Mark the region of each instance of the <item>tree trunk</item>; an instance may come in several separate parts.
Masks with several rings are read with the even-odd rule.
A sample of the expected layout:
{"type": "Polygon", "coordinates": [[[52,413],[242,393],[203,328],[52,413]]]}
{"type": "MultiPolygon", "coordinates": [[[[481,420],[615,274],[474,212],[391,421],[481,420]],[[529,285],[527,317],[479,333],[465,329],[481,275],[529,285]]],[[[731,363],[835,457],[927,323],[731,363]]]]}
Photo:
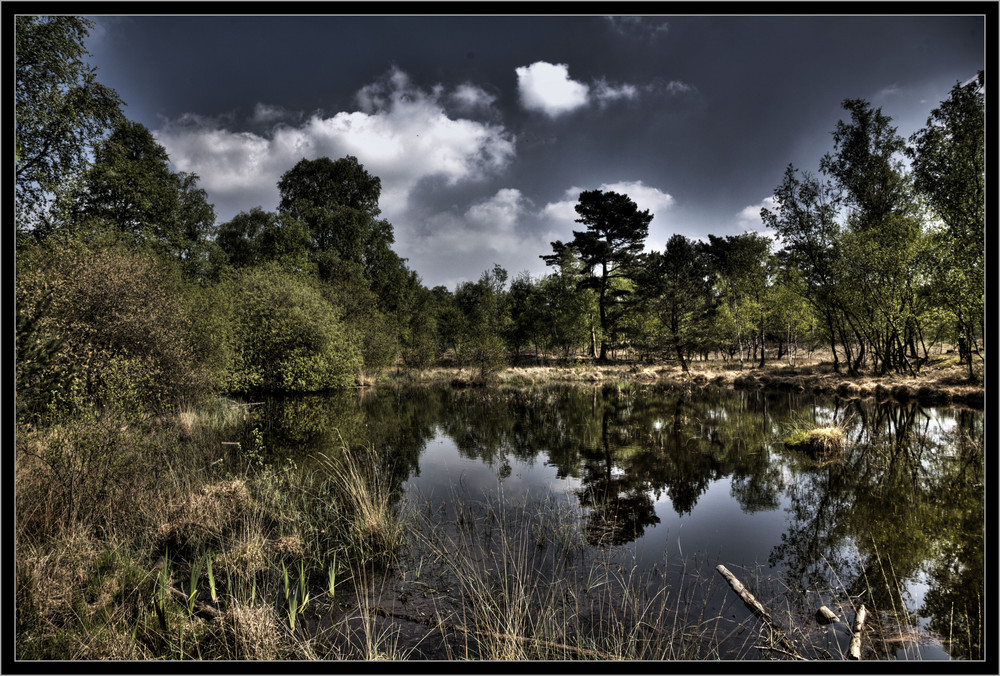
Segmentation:
{"type": "Polygon", "coordinates": [[[838,355],[836,349],[836,336],[832,312],[828,311],[826,315],[829,332],[831,350],[833,357],[833,368],[835,373],[840,373],[840,365],[838,355]]]}
{"type": "Polygon", "coordinates": [[[764,330],[762,324],[760,335],[760,353],[759,368],[763,368],[765,365],[765,337],[764,330]]]}
{"type": "Polygon", "coordinates": [[[593,315],[591,312],[590,319],[591,317],[590,325],[591,333],[590,356],[592,358],[597,358],[596,337],[596,331],[593,320],[593,315]]]}

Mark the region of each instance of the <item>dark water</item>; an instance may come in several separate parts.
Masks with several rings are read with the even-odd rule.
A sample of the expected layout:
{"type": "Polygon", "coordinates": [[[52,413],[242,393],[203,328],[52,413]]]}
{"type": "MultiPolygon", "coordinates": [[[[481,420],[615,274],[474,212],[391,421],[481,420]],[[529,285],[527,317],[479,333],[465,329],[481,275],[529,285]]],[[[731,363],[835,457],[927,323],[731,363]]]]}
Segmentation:
{"type": "Polygon", "coordinates": [[[865,604],[870,609],[894,609],[907,620],[899,629],[916,639],[894,645],[891,636],[883,642],[888,657],[934,659],[982,659],[984,500],[983,414],[977,411],[814,396],[810,394],[628,386],[538,388],[524,391],[456,390],[446,388],[381,389],[270,401],[258,409],[268,449],[305,463],[317,453],[369,442],[389,455],[402,502],[446,503],[457,496],[470,501],[501,490],[505,500],[562,499],[582,510],[586,538],[595,546],[633,548],[640,566],[650,567],[667,560],[699,560],[708,572],[718,563],[769,582],[769,594],[780,588],[785,608],[807,618],[822,604],[865,604]],[[835,461],[812,458],[783,444],[792,427],[837,424],[845,429],[846,451],[835,461]]]}

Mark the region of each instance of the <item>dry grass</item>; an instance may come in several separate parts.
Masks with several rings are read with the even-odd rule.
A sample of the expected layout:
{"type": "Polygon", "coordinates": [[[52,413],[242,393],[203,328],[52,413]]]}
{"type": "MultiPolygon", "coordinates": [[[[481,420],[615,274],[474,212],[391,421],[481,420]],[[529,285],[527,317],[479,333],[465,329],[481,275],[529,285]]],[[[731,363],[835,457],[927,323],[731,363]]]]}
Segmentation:
{"type": "Polygon", "coordinates": [[[228,607],[225,613],[213,622],[212,628],[223,651],[222,658],[236,660],[273,660],[278,658],[283,639],[280,629],[281,621],[272,605],[266,604],[251,605],[246,603],[236,602],[228,607]]]}
{"type": "Polygon", "coordinates": [[[202,486],[197,492],[188,495],[178,504],[168,509],[167,518],[157,529],[157,540],[161,547],[177,550],[188,548],[193,544],[198,545],[216,543],[250,510],[251,498],[247,485],[241,478],[202,486]]]}
{"type": "MultiPolygon", "coordinates": [[[[591,360],[580,360],[552,365],[514,366],[501,371],[493,384],[508,387],[526,387],[551,383],[588,384],[611,382],[661,383],[668,382],[694,387],[714,386],[789,391],[807,391],[838,395],[844,398],[894,398],[901,401],[916,400],[929,405],[962,405],[979,408],[983,407],[983,385],[967,383],[967,374],[955,360],[940,359],[925,365],[918,376],[906,377],[894,374],[876,378],[867,373],[852,377],[833,371],[831,362],[823,360],[823,353],[818,352],[812,358],[797,360],[794,366],[774,361],[759,369],[748,364],[741,371],[738,362],[715,360],[691,362],[689,372],[684,372],[677,363],[637,364],[627,362],[602,364],[591,360]]],[[[473,370],[454,367],[436,367],[388,375],[390,379],[418,383],[467,387],[481,385],[473,370]]]]}
{"type": "Polygon", "coordinates": [[[283,659],[321,655],[311,636],[289,631],[281,588],[282,562],[313,588],[308,613],[319,613],[323,596],[317,572],[325,569],[330,548],[362,541],[369,558],[396,547],[403,533],[389,493],[388,478],[371,472],[366,460],[346,454],[337,481],[299,468],[250,465],[239,446],[220,446],[219,442],[239,438],[247,416],[246,408],[224,401],[216,407],[149,421],[146,437],[137,425],[127,432],[106,421],[77,421],[67,426],[38,430],[23,426],[18,429],[16,565],[17,575],[17,655],[19,659],[147,659],[164,658],[283,659]],[[68,517],[61,505],[65,491],[49,461],[54,438],[62,462],[86,479],[92,468],[77,461],[81,449],[98,448],[115,461],[114,490],[78,495],[81,507],[68,517]],[[195,580],[194,612],[182,598],[190,588],[191,568],[211,551],[218,601],[210,600],[208,575],[204,568],[195,580]],[[161,574],[165,592],[157,612],[161,574]],[[340,487],[336,497],[330,490],[334,482],[340,487]],[[100,513],[82,508],[96,504],[100,513]]]}
{"type": "Polygon", "coordinates": [[[827,457],[837,455],[843,451],[844,433],[840,427],[834,426],[825,426],[797,432],[785,440],[785,444],[791,448],[803,451],[815,457],[827,457]]]}
{"type": "Polygon", "coordinates": [[[343,519],[339,527],[348,549],[362,560],[381,559],[398,549],[403,540],[403,531],[388,469],[380,462],[372,448],[357,450],[344,446],[342,453],[335,460],[324,456],[323,463],[331,479],[333,488],[340,507],[343,519]]]}

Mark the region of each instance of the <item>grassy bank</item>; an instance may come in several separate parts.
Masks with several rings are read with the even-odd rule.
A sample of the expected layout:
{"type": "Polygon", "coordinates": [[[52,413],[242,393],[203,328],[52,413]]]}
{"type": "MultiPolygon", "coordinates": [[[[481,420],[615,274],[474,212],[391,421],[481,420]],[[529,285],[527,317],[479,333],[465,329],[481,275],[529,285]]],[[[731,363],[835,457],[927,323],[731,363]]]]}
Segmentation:
{"type": "Polygon", "coordinates": [[[94,415],[39,430],[23,427],[18,434],[16,513],[16,660],[582,659],[715,658],[711,627],[695,617],[702,590],[696,582],[686,593],[645,583],[610,550],[593,551],[586,545],[579,513],[564,504],[453,503],[449,516],[428,504],[402,503],[386,480],[385,463],[371,448],[346,448],[312,468],[264,463],[259,432],[249,426],[245,407],[220,399],[211,410],[185,411],[169,418],[139,421],[94,415]]]}
{"type": "Polygon", "coordinates": [[[738,362],[715,360],[693,362],[686,373],[677,363],[651,364],[610,363],[602,364],[589,360],[508,367],[484,380],[478,369],[454,366],[385,373],[381,378],[386,381],[398,381],[468,387],[490,385],[517,387],[554,383],[581,384],[610,382],[671,383],[694,387],[712,386],[789,391],[808,391],[850,398],[866,398],[893,399],[904,403],[913,399],[929,405],[956,405],[981,409],[984,405],[984,382],[969,383],[965,369],[954,356],[942,356],[931,360],[914,376],[858,374],[854,376],[834,371],[831,361],[799,360],[793,367],[783,362],[771,362],[760,368],[746,365],[741,369],[738,362]]]}
{"type": "Polygon", "coordinates": [[[336,642],[319,645],[307,628],[331,610],[343,579],[357,566],[385,565],[400,542],[402,524],[376,472],[378,464],[365,449],[343,449],[344,458],[329,458],[330,467],[270,466],[262,460],[259,431],[248,428],[244,407],[220,399],[211,410],[185,411],[169,418],[126,422],[112,416],[85,416],[38,431],[24,425],[18,432],[16,475],[16,659],[296,659],[360,657],[336,642]]]}

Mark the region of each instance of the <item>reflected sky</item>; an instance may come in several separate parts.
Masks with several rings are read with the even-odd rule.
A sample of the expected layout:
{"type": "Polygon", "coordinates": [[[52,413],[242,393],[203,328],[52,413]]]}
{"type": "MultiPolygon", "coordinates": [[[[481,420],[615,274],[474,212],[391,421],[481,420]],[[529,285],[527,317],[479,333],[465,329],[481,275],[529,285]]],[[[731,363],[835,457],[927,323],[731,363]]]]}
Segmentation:
{"type": "Polygon", "coordinates": [[[716,563],[768,580],[788,594],[788,608],[807,619],[821,603],[867,604],[869,608],[908,607],[913,624],[945,636],[950,630],[967,638],[951,647],[952,656],[967,658],[981,654],[984,573],[983,416],[981,412],[787,393],[606,386],[591,388],[556,387],[525,391],[377,390],[359,397],[342,394],[269,403],[263,408],[269,449],[287,448],[303,457],[319,452],[334,455],[341,444],[372,443],[392,458],[391,468],[401,496],[411,505],[448,506],[443,515],[454,514],[453,505],[501,497],[502,503],[515,506],[556,499],[581,514],[585,538],[591,546],[628,549],[642,568],[700,560],[699,575],[708,580],[716,563]],[[848,443],[837,457],[815,457],[787,447],[782,440],[796,428],[841,425],[848,443]]]}

